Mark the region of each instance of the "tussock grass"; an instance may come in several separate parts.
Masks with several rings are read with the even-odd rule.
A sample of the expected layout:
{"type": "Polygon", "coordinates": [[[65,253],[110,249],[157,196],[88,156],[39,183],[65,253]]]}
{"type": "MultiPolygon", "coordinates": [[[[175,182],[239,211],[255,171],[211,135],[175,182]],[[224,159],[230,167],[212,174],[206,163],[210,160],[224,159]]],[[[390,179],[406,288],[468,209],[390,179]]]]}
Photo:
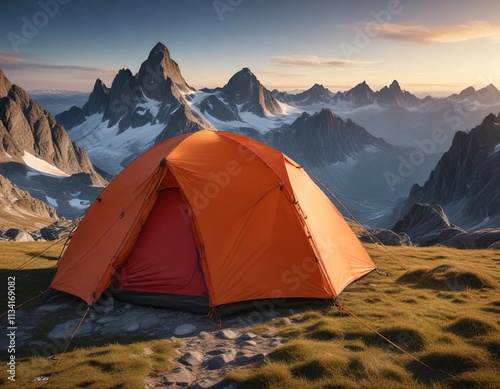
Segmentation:
{"type": "MultiPolygon", "coordinates": [[[[391,278],[373,273],[346,288],[339,297],[343,305],[396,344],[433,368],[429,370],[396,349],[350,316],[334,307],[307,311],[300,311],[285,318],[278,318],[250,330],[261,334],[274,333],[290,339],[284,345],[270,353],[267,359],[251,368],[236,370],[225,379],[237,383],[240,388],[302,389],[323,388],[487,388],[500,387],[499,371],[500,367],[500,319],[495,314],[500,312],[500,301],[498,297],[500,250],[457,250],[439,247],[422,248],[406,247],[383,249],[374,245],[366,245],[374,261],[383,269],[392,272],[391,278]]],[[[157,340],[143,342],[137,339],[120,340],[120,344],[102,345],[103,339],[90,339],[91,344],[75,344],[72,350],[54,361],[33,356],[19,357],[16,386],[65,388],[74,387],[107,388],[142,388],[147,375],[168,370],[175,346],[174,342],[157,340]],[[49,382],[38,384],[31,381],[38,376],[49,376],[49,382]]],[[[55,246],[16,274],[19,303],[47,288],[55,271],[54,267],[61,248],[55,246]]],[[[0,276],[13,275],[13,270],[36,253],[48,247],[49,243],[7,243],[0,243],[0,276]]],[[[10,387],[3,377],[0,386],[10,387]]]]}
{"type": "Polygon", "coordinates": [[[460,373],[475,371],[481,368],[485,368],[487,370],[493,366],[493,364],[486,354],[484,350],[469,346],[465,346],[458,348],[447,345],[441,345],[436,347],[431,351],[420,356],[421,361],[432,368],[432,370],[415,361],[409,362],[407,366],[412,373],[415,380],[419,382],[426,383],[442,380],[445,382],[452,382],[461,381],[460,373]]]}
{"type": "Polygon", "coordinates": [[[150,373],[167,371],[172,365],[171,359],[173,355],[174,348],[180,346],[176,341],[164,340],[154,340],[156,341],[138,342],[127,345],[111,344],[102,347],[80,348],[59,356],[55,360],[39,357],[23,358],[17,361],[16,383],[6,380],[0,381],[0,385],[9,388],[25,387],[30,388],[40,387],[40,383],[32,381],[37,377],[48,377],[48,381],[41,381],[43,387],[64,389],[69,388],[143,388],[144,380],[150,373]]]}
{"type": "Polygon", "coordinates": [[[484,277],[479,276],[475,272],[458,269],[451,265],[440,265],[431,269],[418,269],[405,274],[398,278],[398,282],[412,284],[416,287],[441,290],[462,290],[470,288],[474,289],[478,289],[491,286],[491,283],[484,277]]]}
{"type": "Polygon", "coordinates": [[[495,331],[494,326],[490,324],[485,321],[474,318],[468,317],[462,317],[449,326],[448,325],[447,330],[465,338],[469,338],[484,335],[491,333],[495,331]]]}
{"type": "Polygon", "coordinates": [[[233,372],[225,379],[247,388],[375,388],[487,388],[500,387],[498,371],[500,367],[500,319],[491,314],[500,312],[498,297],[500,250],[458,250],[441,247],[395,247],[388,250],[374,245],[366,245],[374,261],[383,269],[392,272],[392,277],[384,277],[373,273],[351,285],[339,297],[344,306],[393,342],[432,368],[425,367],[397,349],[350,316],[334,307],[328,309],[302,312],[289,316],[291,325],[280,319],[263,324],[290,340],[270,354],[267,361],[258,366],[233,372]],[[278,387],[274,382],[278,371],[282,384],[278,387]]]}

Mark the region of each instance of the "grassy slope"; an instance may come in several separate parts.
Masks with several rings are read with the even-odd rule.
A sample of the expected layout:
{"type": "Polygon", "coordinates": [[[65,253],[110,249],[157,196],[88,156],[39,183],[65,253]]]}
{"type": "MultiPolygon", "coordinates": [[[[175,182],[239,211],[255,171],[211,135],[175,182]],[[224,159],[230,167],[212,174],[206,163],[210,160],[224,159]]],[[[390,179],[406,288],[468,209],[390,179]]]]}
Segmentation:
{"type": "Polygon", "coordinates": [[[25,229],[29,231],[33,231],[54,223],[56,221],[53,219],[47,218],[33,214],[12,214],[12,212],[0,208],[0,230],[5,231],[10,228],[16,228],[25,229]]]}
{"type": "Polygon", "coordinates": [[[254,368],[235,372],[227,378],[238,383],[241,388],[316,388],[403,387],[407,388],[432,387],[436,388],[459,387],[491,388],[500,387],[499,367],[500,343],[499,325],[500,299],[498,292],[500,251],[486,250],[457,250],[439,247],[427,248],[397,248],[385,249],[372,245],[366,245],[372,257],[380,267],[393,272],[390,278],[373,273],[347,288],[341,295],[341,302],[350,311],[435,370],[430,370],[399,351],[350,316],[339,312],[337,308],[299,313],[290,317],[292,325],[286,325],[282,318],[263,326],[290,338],[289,342],[269,356],[269,360],[254,368]],[[403,265],[407,270],[400,269],[399,264],[403,265]]]}
{"type": "MultiPolygon", "coordinates": [[[[427,369],[392,347],[350,316],[341,313],[335,308],[297,313],[291,316],[291,326],[282,317],[253,330],[264,334],[268,331],[277,332],[289,338],[289,342],[275,351],[260,365],[232,373],[228,379],[238,382],[242,388],[261,388],[408,387],[477,387],[492,388],[500,386],[499,369],[500,342],[499,327],[500,298],[498,293],[500,250],[458,250],[443,248],[397,248],[385,249],[372,245],[366,245],[378,266],[393,273],[389,278],[373,273],[347,288],[341,295],[341,302],[351,311],[437,371],[427,369]]],[[[35,357],[19,359],[17,386],[40,387],[32,379],[38,375],[51,376],[48,387],[110,387],[141,388],[145,377],[151,372],[168,370],[175,343],[163,340],[74,349],[55,361],[35,357]]],[[[61,249],[60,245],[47,249],[42,258],[34,261],[25,269],[14,273],[13,270],[36,253],[50,247],[50,243],[5,243],[0,243],[0,279],[16,274],[18,303],[33,296],[48,286],[54,273],[55,260],[61,249]]],[[[3,287],[0,291],[0,301],[4,301],[5,292],[3,287]]],[[[3,373],[0,384],[5,383],[3,373]]]]}

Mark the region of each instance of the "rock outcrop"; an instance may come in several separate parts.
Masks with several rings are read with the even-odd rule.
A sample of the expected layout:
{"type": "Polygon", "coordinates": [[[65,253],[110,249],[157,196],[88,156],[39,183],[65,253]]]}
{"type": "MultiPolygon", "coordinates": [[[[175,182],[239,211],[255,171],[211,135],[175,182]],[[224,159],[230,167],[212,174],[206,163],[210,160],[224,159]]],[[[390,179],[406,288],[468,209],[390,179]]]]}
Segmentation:
{"type": "Polygon", "coordinates": [[[359,240],[364,243],[380,243],[386,246],[413,246],[410,238],[405,232],[397,233],[391,230],[385,229],[375,229],[368,232],[362,232],[357,234],[359,240]]]}
{"type": "Polygon", "coordinates": [[[421,204],[419,203],[414,205],[411,209],[392,229],[396,234],[406,233],[413,242],[421,246],[427,246],[440,245],[457,248],[466,249],[475,249],[494,248],[499,246],[500,238],[500,228],[491,228],[468,232],[456,226],[451,223],[440,205],[421,204]]]}

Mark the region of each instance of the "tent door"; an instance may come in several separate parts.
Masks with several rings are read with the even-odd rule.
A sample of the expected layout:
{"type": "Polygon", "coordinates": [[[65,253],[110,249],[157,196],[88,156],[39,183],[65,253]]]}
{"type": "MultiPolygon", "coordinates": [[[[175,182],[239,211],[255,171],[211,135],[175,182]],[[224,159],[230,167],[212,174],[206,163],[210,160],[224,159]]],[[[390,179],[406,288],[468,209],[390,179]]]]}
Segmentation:
{"type": "Polygon", "coordinates": [[[146,221],[134,247],[118,274],[116,287],[126,290],[154,293],[196,296],[206,295],[207,291],[201,269],[199,265],[199,257],[193,234],[192,226],[186,212],[187,207],[178,188],[162,190],[146,221]]]}

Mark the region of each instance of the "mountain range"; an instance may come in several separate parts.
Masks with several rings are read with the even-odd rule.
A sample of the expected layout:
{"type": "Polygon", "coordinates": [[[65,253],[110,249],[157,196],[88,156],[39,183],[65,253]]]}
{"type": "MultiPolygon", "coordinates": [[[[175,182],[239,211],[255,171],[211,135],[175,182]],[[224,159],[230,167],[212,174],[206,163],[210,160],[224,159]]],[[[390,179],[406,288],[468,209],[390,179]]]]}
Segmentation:
{"type": "MultiPolygon", "coordinates": [[[[120,70],[109,88],[98,78],[86,104],[81,107],[74,107],[56,116],[57,120],[64,125],[73,141],[86,150],[95,165],[108,177],[114,176],[135,157],[156,143],[181,133],[206,128],[238,132],[258,139],[283,151],[311,170],[318,178],[335,190],[343,201],[354,207],[354,211],[363,221],[372,220],[387,212],[397,197],[406,195],[415,182],[422,183],[440,155],[436,154],[428,155],[423,163],[414,169],[411,179],[401,179],[394,185],[388,182],[383,174],[394,174],[402,160],[407,160],[414,148],[393,145],[372,135],[351,120],[343,119],[327,108],[309,113],[278,100],[247,67],[234,74],[222,88],[194,90],[184,79],[179,68],[164,45],[157,43],[136,75],[126,69],[120,70]]],[[[324,89],[316,88],[319,100],[324,89]]]]}
{"type": "Polygon", "coordinates": [[[56,115],[69,109],[73,106],[83,106],[89,98],[89,92],[58,90],[48,89],[50,90],[31,90],[27,92],[31,98],[46,110],[53,115],[56,115]]]}
{"type": "MultiPolygon", "coordinates": [[[[434,195],[424,195],[419,191],[430,175],[445,151],[455,144],[455,136],[470,135],[461,129],[481,116],[474,125],[481,122],[489,111],[500,112],[500,93],[492,84],[478,91],[471,87],[443,99],[428,96],[422,99],[402,89],[397,81],[375,92],[365,81],[344,92],[332,92],[320,84],[298,94],[268,90],[247,67],[234,74],[223,87],[195,90],[185,80],[178,65],[163,44],[157,43],[136,74],[127,69],[120,69],[109,87],[97,78],[87,101],[57,115],[55,119],[30,99],[25,92],[4,82],[0,87],[0,96],[4,96],[28,118],[27,106],[47,123],[52,132],[66,133],[59,124],[65,127],[81,160],[80,174],[84,173],[87,185],[99,186],[118,173],[134,158],[153,145],[173,136],[205,128],[237,132],[257,139],[279,149],[304,166],[321,186],[330,188],[360,221],[370,226],[387,226],[395,221],[387,217],[399,202],[397,210],[392,213],[393,219],[408,210],[410,203],[435,198],[437,202],[447,202],[447,196],[439,197],[438,192],[447,190],[435,185],[434,195]],[[82,149],[87,152],[93,165],[88,160],[82,149]]],[[[46,153],[28,142],[17,147],[11,146],[6,154],[27,168],[26,151],[68,175],[77,173],[70,163],[74,158],[68,153],[63,165],[49,149],[46,153]]],[[[45,196],[47,201],[58,204],[58,213],[66,217],[67,209],[41,188],[32,188],[33,174],[25,171],[16,177],[20,187],[45,196]]],[[[70,199],[82,192],[63,185],[68,179],[43,174],[44,180],[51,179],[70,199]]],[[[459,142],[462,152],[474,159],[479,149],[468,149],[467,142],[459,142]]],[[[30,120],[22,139],[27,137],[29,128],[35,139],[38,129],[30,120]]],[[[12,121],[12,107],[1,112],[3,122],[12,121]]],[[[470,209],[472,214],[484,217],[486,211],[470,209]]],[[[448,205],[443,204],[453,222],[454,216],[448,205]]],[[[463,175],[477,174],[473,168],[463,175]]],[[[457,196],[449,204],[458,203],[457,196]]],[[[476,170],[482,172],[482,164],[476,170]]],[[[85,200],[79,204],[84,208],[85,200]]]]}
{"type": "Polygon", "coordinates": [[[444,98],[434,98],[430,96],[420,98],[401,88],[395,79],[389,86],[385,86],[378,91],[373,91],[365,81],[347,91],[334,93],[321,85],[316,84],[306,91],[296,94],[290,94],[273,90],[272,94],[280,101],[310,113],[326,108],[330,109],[345,120],[349,118],[369,130],[371,134],[382,138],[391,144],[411,147],[415,147],[418,143],[432,138],[433,132],[438,130],[443,133],[442,140],[434,144],[436,152],[443,153],[450,147],[453,136],[457,131],[465,131],[477,125],[488,113],[500,111],[500,91],[492,84],[477,90],[472,87],[468,87],[461,92],[444,98]]]}

